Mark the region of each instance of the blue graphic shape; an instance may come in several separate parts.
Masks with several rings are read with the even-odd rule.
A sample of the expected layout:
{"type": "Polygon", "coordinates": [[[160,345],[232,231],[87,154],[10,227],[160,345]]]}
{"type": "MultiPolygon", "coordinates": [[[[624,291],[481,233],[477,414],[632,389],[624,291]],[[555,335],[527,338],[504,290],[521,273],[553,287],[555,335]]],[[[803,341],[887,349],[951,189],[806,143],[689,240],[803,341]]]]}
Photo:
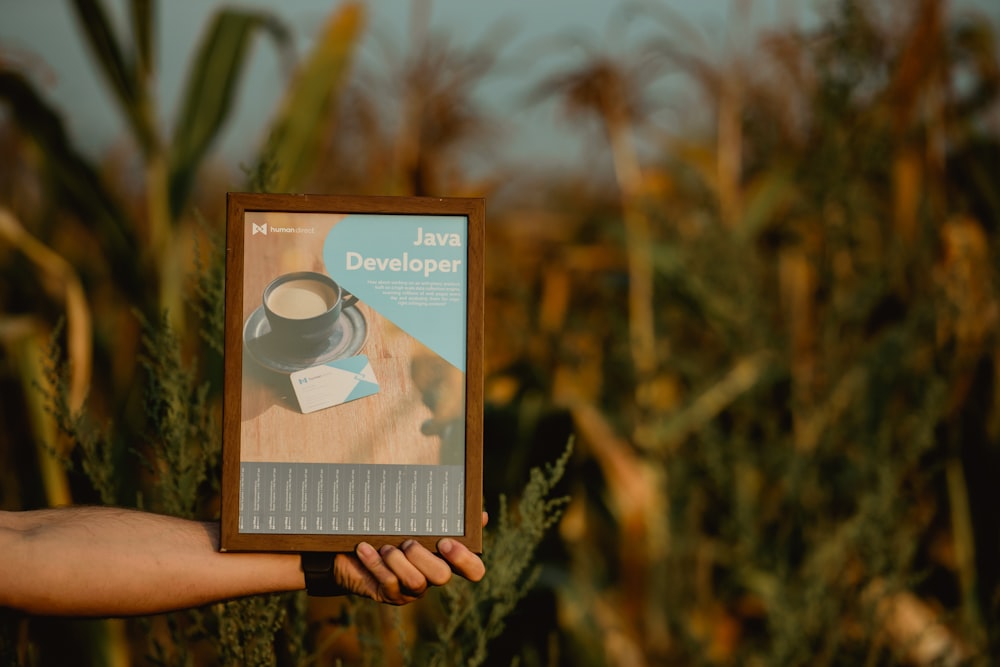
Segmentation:
{"type": "Polygon", "coordinates": [[[366,381],[358,381],[356,386],[344,400],[345,403],[354,400],[375,394],[379,391],[379,386],[377,383],[366,381]]]}
{"type": "Polygon", "coordinates": [[[331,229],[324,242],[323,257],[327,273],[347,290],[464,373],[466,364],[467,280],[467,217],[460,216],[354,214],[346,217],[331,229]]]}

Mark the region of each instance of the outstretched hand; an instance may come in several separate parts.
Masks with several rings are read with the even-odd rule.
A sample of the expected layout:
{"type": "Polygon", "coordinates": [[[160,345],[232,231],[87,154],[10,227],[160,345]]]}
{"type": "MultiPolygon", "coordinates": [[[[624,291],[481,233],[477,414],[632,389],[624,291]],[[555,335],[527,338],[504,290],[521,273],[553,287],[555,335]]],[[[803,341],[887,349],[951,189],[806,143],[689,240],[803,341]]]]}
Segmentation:
{"type": "MultiPolygon", "coordinates": [[[[0,511],[0,608],[11,608],[31,614],[62,616],[132,616],[184,609],[251,595],[301,590],[305,582],[299,553],[221,553],[219,522],[203,522],[133,510],[109,507],[68,507],[16,512],[0,511]]],[[[360,544],[353,554],[340,554],[335,557],[333,577],[340,590],[398,606],[420,598],[430,586],[445,585],[454,573],[472,581],[482,580],[486,568],[479,557],[454,539],[444,538],[436,544],[438,555],[413,540],[375,550],[369,543],[360,544]]]]}
{"type": "MultiPolygon", "coordinates": [[[[378,602],[395,605],[405,605],[422,597],[431,586],[444,586],[454,573],[474,582],[481,580],[485,574],[485,567],[481,559],[464,545],[451,538],[443,538],[437,544],[438,555],[413,540],[407,540],[398,546],[386,545],[377,550],[367,542],[360,543],[353,554],[337,554],[334,563],[334,576],[336,583],[348,593],[370,598],[378,602]]],[[[487,525],[488,515],[483,512],[483,525],[487,525]]]]}

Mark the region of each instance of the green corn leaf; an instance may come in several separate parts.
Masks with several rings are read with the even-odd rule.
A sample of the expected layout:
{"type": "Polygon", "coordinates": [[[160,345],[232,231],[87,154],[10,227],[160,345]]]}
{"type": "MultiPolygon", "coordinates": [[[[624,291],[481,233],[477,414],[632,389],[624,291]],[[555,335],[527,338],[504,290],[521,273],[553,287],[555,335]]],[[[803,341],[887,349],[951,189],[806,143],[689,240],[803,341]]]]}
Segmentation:
{"type": "Polygon", "coordinates": [[[301,184],[316,162],[322,147],[317,135],[324,122],[330,118],[332,107],[345,76],[363,23],[364,11],[361,3],[348,3],[339,9],[330,19],[318,37],[315,47],[300,69],[287,93],[271,130],[266,155],[278,168],[273,188],[279,192],[288,190],[301,184]]]}
{"type": "Polygon", "coordinates": [[[143,81],[138,78],[137,71],[128,61],[120,43],[117,39],[101,3],[97,0],[73,0],[73,6],[84,34],[96,58],[116,97],[137,141],[147,155],[154,151],[156,146],[156,135],[150,114],[143,81]]]}
{"type": "Polygon", "coordinates": [[[97,0],[73,0],[73,6],[86,38],[114,92],[122,103],[126,105],[134,104],[138,97],[135,80],[102,6],[97,0]]]}
{"type": "Polygon", "coordinates": [[[252,38],[258,29],[264,29],[273,37],[280,47],[287,46],[290,40],[287,30],[274,16],[265,13],[224,10],[215,15],[211,26],[201,42],[192,71],[188,75],[186,88],[172,141],[170,161],[170,204],[173,217],[179,215],[189,195],[200,162],[226,120],[232,108],[236,87],[247,59],[246,55],[252,38]]]}
{"type": "Polygon", "coordinates": [[[132,0],[130,4],[130,16],[133,34],[135,35],[137,55],[137,68],[142,76],[147,76],[154,71],[153,17],[155,8],[152,0],[132,0]]]}

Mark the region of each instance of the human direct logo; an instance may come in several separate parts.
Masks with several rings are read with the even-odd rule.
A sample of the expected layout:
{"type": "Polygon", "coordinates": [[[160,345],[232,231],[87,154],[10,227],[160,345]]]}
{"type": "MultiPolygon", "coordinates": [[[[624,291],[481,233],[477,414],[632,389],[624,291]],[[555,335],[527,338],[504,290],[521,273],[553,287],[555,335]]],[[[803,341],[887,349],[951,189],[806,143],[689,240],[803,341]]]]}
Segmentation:
{"type": "Polygon", "coordinates": [[[251,235],[261,234],[266,236],[269,234],[280,234],[284,233],[291,234],[316,234],[316,227],[300,227],[267,225],[269,224],[265,222],[260,224],[255,223],[251,223],[252,230],[251,235]]]}

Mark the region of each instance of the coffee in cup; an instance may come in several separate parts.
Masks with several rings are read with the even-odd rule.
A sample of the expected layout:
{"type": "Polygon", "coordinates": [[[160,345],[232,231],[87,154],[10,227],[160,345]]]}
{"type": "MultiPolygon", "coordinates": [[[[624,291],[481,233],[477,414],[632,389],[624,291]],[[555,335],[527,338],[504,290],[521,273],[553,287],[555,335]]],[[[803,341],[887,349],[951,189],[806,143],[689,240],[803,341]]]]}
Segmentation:
{"type": "Polygon", "coordinates": [[[281,275],[270,282],[263,292],[263,309],[272,332],[282,344],[307,349],[323,346],[328,340],[344,308],[352,305],[358,300],[353,296],[345,293],[333,279],[323,273],[307,271],[302,271],[281,275]]]}
{"type": "Polygon", "coordinates": [[[284,318],[298,320],[318,317],[334,306],[339,297],[334,288],[327,284],[311,278],[300,278],[283,282],[275,286],[267,298],[267,305],[273,313],[284,318]]]}

